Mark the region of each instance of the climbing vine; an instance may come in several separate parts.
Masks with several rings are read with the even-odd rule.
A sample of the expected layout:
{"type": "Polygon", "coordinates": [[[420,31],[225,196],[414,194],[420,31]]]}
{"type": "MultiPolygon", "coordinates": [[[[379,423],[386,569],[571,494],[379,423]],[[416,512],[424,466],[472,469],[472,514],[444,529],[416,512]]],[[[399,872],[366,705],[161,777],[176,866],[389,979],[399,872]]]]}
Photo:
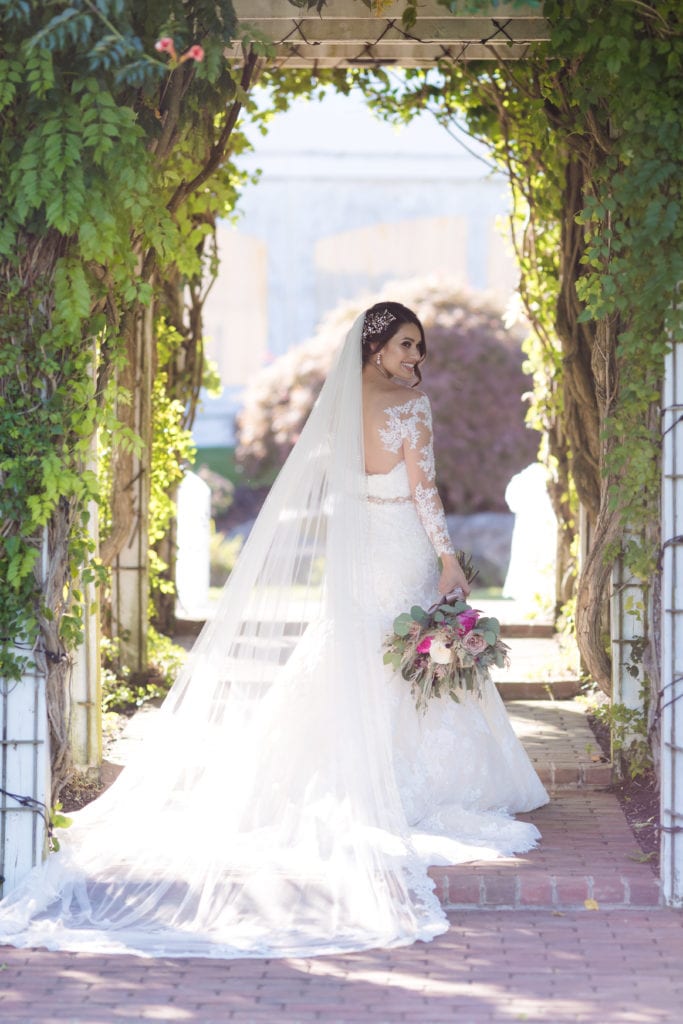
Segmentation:
{"type": "MultiPolygon", "coordinates": [[[[144,326],[163,314],[188,344],[167,372],[165,401],[184,403],[197,389],[196,324],[182,323],[167,289],[198,281],[215,219],[231,207],[241,184],[228,155],[239,140],[235,125],[268,50],[261,40],[246,36],[244,66],[232,70],[222,55],[236,28],[230,0],[155,0],[140,7],[131,0],[76,0],[39,5],[25,0],[0,0],[0,173],[4,185],[0,202],[0,542],[0,678],[17,679],[31,661],[47,678],[55,790],[68,772],[66,664],[83,631],[82,583],[102,573],[88,528],[88,506],[103,495],[93,467],[93,440],[99,430],[114,438],[112,525],[101,555],[109,564],[126,541],[135,515],[128,494],[137,472],[148,473],[152,438],[139,429],[136,374],[144,357],[147,373],[157,360],[156,343],[144,326]]],[[[509,177],[515,199],[513,227],[522,273],[522,299],[535,332],[527,350],[536,385],[534,415],[546,432],[547,454],[556,475],[555,503],[572,531],[573,488],[590,520],[593,543],[584,565],[577,596],[577,631],[585,662],[604,689],[609,687],[609,664],[600,637],[610,563],[620,556],[646,582],[655,582],[658,548],[659,440],[658,403],[665,346],[683,332],[678,288],[683,275],[681,14],[676,0],[547,0],[544,10],[553,38],[520,63],[441,64],[434,72],[407,72],[400,81],[384,72],[349,72],[273,74],[275,110],[326,80],[345,90],[357,81],[384,115],[402,119],[428,108],[452,131],[461,117],[509,177]]],[[[408,22],[417,7],[406,2],[408,22]]]]}
{"type": "Polygon", "coordinates": [[[551,27],[551,40],[520,62],[441,63],[436,70],[358,72],[353,76],[379,114],[400,122],[428,109],[462,142],[464,129],[487,146],[492,163],[506,173],[513,193],[512,233],[521,270],[521,298],[534,332],[526,347],[535,382],[533,418],[545,431],[546,456],[556,480],[554,500],[571,535],[575,527],[574,487],[588,519],[591,543],[579,582],[576,609],[577,633],[585,664],[603,689],[610,690],[610,664],[602,638],[611,566],[618,557],[647,584],[657,582],[660,434],[658,412],[664,353],[672,338],[681,338],[683,315],[677,295],[683,272],[683,238],[680,111],[683,98],[683,36],[679,6],[671,0],[645,4],[622,0],[606,5],[598,0],[574,0],[570,3],[546,2],[543,12],[551,27]]]}
{"type": "MultiPolygon", "coordinates": [[[[55,796],[68,773],[68,675],[70,659],[84,632],[83,584],[103,573],[88,526],[89,506],[103,498],[93,447],[98,432],[105,434],[115,453],[111,471],[115,496],[130,490],[133,459],[148,461],[152,438],[141,437],[134,413],[139,393],[135,341],[160,292],[160,278],[168,267],[190,277],[199,273],[204,239],[211,234],[211,215],[222,214],[240,182],[228,157],[231,136],[259,59],[247,52],[245,67],[234,73],[222,54],[236,27],[231,4],[164,0],[140,6],[126,0],[77,0],[40,6],[21,0],[4,0],[0,6],[0,171],[4,185],[0,207],[0,288],[2,292],[0,381],[0,578],[5,583],[0,611],[0,679],[17,679],[30,665],[46,677],[55,796]]],[[[113,503],[105,556],[111,560],[125,532],[118,529],[122,506],[113,503]]],[[[175,412],[173,395],[158,401],[175,412]]],[[[156,360],[153,342],[145,358],[156,360]]]]}

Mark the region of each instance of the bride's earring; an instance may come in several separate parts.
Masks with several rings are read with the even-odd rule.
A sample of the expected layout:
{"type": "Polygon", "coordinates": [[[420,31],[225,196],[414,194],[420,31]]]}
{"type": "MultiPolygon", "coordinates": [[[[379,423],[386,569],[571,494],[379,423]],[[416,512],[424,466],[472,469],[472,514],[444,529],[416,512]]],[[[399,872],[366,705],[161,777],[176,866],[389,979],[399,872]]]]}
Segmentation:
{"type": "Polygon", "coordinates": [[[381,355],[382,354],[378,353],[376,358],[376,362],[377,366],[381,368],[381,355]]]}

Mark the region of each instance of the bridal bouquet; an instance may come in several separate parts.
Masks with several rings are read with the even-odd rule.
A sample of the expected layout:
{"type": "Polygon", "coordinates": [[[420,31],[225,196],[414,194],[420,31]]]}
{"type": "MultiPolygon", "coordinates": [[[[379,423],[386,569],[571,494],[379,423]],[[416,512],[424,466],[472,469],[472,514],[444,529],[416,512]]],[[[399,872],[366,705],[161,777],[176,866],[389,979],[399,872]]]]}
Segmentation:
{"type": "MultiPolygon", "coordinates": [[[[469,691],[479,694],[481,681],[490,665],[504,666],[509,664],[508,647],[500,638],[500,623],[496,618],[483,616],[455,594],[447,596],[427,610],[415,605],[410,611],[399,615],[393,623],[393,633],[386,638],[384,663],[401,672],[411,686],[418,710],[425,711],[430,698],[447,694],[458,703],[461,693],[469,691]]],[[[457,555],[469,583],[476,575],[469,559],[460,550],[457,555]]]]}

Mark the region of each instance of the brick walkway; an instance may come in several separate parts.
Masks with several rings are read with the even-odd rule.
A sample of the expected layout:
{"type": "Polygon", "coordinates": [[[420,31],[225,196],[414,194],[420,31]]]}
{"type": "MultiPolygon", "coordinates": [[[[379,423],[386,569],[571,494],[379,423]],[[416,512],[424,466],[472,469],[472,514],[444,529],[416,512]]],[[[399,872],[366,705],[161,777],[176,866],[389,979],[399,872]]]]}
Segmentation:
{"type": "Polygon", "coordinates": [[[140,1021],[173,1022],[180,1024],[272,1024],[319,1021],[331,1024],[418,1024],[504,1024],[521,1021],[548,1024],[630,1024],[679,1023],[683,1016],[683,914],[667,910],[594,912],[471,911],[451,915],[452,928],[436,941],[392,951],[374,951],[338,957],[281,961],[177,961],[0,950],[0,1019],[6,1024],[29,1022],[36,1024],[125,1024],[140,1021]]]}
{"type": "Polygon", "coordinates": [[[524,856],[498,861],[431,870],[442,902],[448,909],[545,908],[551,910],[585,908],[585,900],[595,900],[604,909],[657,906],[659,898],[658,882],[649,863],[643,862],[641,851],[614,795],[605,788],[610,783],[610,765],[592,760],[600,755],[580,703],[575,701],[518,700],[506,704],[514,726],[552,797],[550,804],[532,814],[519,816],[537,824],[543,836],[541,847],[524,856]]]}
{"type": "Polygon", "coordinates": [[[0,949],[0,1020],[5,1024],[112,1024],[141,1021],[211,1024],[233,1021],[254,1024],[323,1021],[332,1024],[409,1024],[507,1024],[511,1022],[611,1024],[650,1024],[683,1021],[683,913],[658,908],[658,883],[650,865],[645,863],[614,795],[604,788],[608,767],[594,760],[597,750],[577,702],[522,700],[508,704],[513,722],[553,795],[550,805],[526,817],[538,824],[544,837],[540,848],[520,858],[432,870],[441,899],[449,910],[451,930],[430,944],[308,960],[262,961],[153,960],[0,949]]]}

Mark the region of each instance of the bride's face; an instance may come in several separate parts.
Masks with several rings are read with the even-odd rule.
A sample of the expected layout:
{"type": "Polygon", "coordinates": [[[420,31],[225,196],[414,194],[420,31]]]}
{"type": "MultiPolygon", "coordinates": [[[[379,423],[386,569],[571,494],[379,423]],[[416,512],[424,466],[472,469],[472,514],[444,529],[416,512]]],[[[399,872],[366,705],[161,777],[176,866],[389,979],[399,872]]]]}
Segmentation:
{"type": "Polygon", "coordinates": [[[381,349],[381,363],[383,368],[394,376],[411,383],[415,381],[415,367],[423,360],[420,352],[421,338],[420,330],[417,325],[409,323],[400,326],[397,331],[381,349]]]}

